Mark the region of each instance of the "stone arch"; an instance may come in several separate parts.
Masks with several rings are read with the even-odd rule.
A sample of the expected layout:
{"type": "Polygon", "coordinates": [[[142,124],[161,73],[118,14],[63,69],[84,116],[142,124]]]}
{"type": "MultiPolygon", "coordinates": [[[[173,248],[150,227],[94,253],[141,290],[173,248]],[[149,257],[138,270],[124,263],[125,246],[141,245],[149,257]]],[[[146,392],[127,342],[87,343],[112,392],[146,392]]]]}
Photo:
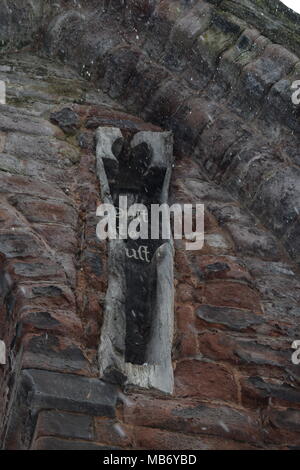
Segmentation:
{"type": "MultiPolygon", "coordinates": [[[[51,22],[50,30],[60,28],[60,42],[66,46],[65,61],[77,66],[82,73],[137,115],[173,131],[175,135],[175,153],[179,156],[189,153],[205,170],[210,178],[226,187],[249,208],[279,237],[293,258],[300,259],[298,242],[299,222],[297,213],[292,207],[286,208],[286,201],[299,201],[299,192],[296,181],[299,176],[298,136],[299,128],[299,108],[291,102],[291,85],[299,78],[300,66],[298,54],[300,50],[297,28],[299,17],[279,2],[236,2],[234,7],[222,1],[201,1],[183,2],[178,0],[170,3],[165,1],[121,2],[103,10],[100,3],[86,2],[80,10],[85,19],[79,31],[76,24],[67,22],[69,13],[63,13],[51,22]],[[125,12],[125,18],[121,22],[119,14],[125,12]],[[249,179],[255,183],[246,189],[249,179]],[[128,11],[135,14],[127,18],[128,11]]],[[[42,46],[55,55],[57,49],[57,34],[53,41],[47,32],[42,46]]]]}

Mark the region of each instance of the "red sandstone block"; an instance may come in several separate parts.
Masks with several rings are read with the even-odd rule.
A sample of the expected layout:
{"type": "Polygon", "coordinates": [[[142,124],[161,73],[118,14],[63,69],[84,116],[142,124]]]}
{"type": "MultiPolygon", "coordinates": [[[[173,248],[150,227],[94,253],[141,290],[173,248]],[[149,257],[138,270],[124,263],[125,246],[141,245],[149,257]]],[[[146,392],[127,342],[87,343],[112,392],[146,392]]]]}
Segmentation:
{"type": "Polygon", "coordinates": [[[205,287],[205,300],[208,304],[218,306],[225,306],[235,308],[249,309],[257,313],[261,313],[260,297],[257,292],[246,285],[241,283],[233,282],[227,281],[229,282],[215,282],[207,283],[205,287]]]}
{"type": "Polygon", "coordinates": [[[255,79],[261,86],[266,87],[271,85],[290,72],[295,64],[299,61],[298,57],[280,45],[276,44],[270,44],[265,48],[263,55],[253,62],[249,64],[244,68],[244,72],[250,72],[253,76],[253,80],[255,79]],[[268,70],[266,70],[266,61],[268,64],[268,70]]]}
{"type": "Polygon", "coordinates": [[[197,263],[204,275],[207,280],[222,279],[228,279],[244,281],[251,281],[251,276],[246,268],[242,264],[238,259],[230,256],[222,256],[205,255],[197,257],[197,263]],[[217,271],[209,268],[217,263],[226,265],[229,267],[225,269],[217,271]]]}
{"type": "MultiPolygon", "coordinates": [[[[47,257],[49,251],[45,245],[36,234],[31,231],[27,228],[18,228],[13,231],[11,226],[5,230],[0,230],[0,251],[8,258],[15,258],[17,257],[22,258],[38,256],[43,256],[47,257]]],[[[1,186],[1,180],[0,183],[1,186]]]]}
{"type": "Polygon", "coordinates": [[[159,399],[155,397],[140,395],[136,395],[130,398],[130,404],[124,407],[124,422],[133,426],[145,426],[151,428],[157,428],[186,434],[199,435],[202,437],[208,435],[241,441],[258,443],[261,439],[260,417],[259,413],[243,409],[230,407],[226,405],[216,405],[187,398],[183,399],[159,399]]]}
{"type": "Polygon", "coordinates": [[[73,338],[82,339],[83,329],[82,323],[79,317],[72,311],[61,311],[57,310],[41,311],[24,307],[20,313],[20,319],[18,331],[18,336],[20,338],[29,333],[36,333],[45,332],[73,338]]]}
{"type": "Polygon", "coordinates": [[[69,413],[61,411],[51,410],[44,410],[39,413],[35,431],[35,440],[43,436],[54,436],[69,439],[76,439],[93,440],[94,436],[93,425],[93,418],[87,415],[69,413]]]}
{"type": "Polygon", "coordinates": [[[52,308],[61,310],[65,309],[69,310],[75,308],[75,300],[74,295],[71,289],[64,285],[58,284],[54,284],[38,283],[40,284],[27,285],[19,286],[17,294],[23,301],[23,305],[29,306],[34,306],[38,308],[52,309],[52,308]]]}
{"type": "Polygon", "coordinates": [[[119,422],[118,421],[105,418],[95,418],[95,424],[94,422],[95,429],[95,433],[96,441],[110,446],[127,447],[131,448],[134,447],[133,442],[132,428],[127,425],[119,422]]]}
{"type": "Polygon", "coordinates": [[[175,391],[178,396],[183,396],[196,397],[202,399],[224,400],[225,401],[233,402],[237,401],[237,387],[233,375],[223,366],[219,364],[203,362],[198,360],[187,360],[177,364],[175,372],[175,391]]]}
{"type": "Polygon", "coordinates": [[[178,345],[179,358],[195,357],[198,353],[199,349],[198,344],[198,340],[197,336],[191,328],[191,333],[180,334],[178,335],[179,347],[178,345]]]}
{"type": "Polygon", "coordinates": [[[199,352],[206,358],[214,360],[229,361],[237,365],[240,361],[234,354],[234,339],[231,338],[223,333],[219,332],[205,332],[199,335],[199,352]]]}

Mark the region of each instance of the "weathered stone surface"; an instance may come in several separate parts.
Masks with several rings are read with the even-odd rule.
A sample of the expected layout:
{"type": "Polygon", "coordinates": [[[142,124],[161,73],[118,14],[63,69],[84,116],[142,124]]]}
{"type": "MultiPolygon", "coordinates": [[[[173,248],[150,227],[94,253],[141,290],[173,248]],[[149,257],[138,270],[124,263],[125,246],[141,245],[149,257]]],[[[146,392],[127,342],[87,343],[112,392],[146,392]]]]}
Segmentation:
{"type": "Polygon", "coordinates": [[[201,3],[197,5],[186,15],[175,23],[174,27],[171,32],[168,43],[166,47],[164,61],[172,69],[178,70],[178,69],[182,70],[186,62],[187,56],[186,58],[187,51],[192,49],[196,40],[209,26],[211,22],[212,10],[210,6],[201,2],[201,3]]]}
{"type": "Polygon", "coordinates": [[[259,314],[261,312],[260,299],[257,291],[242,283],[228,281],[219,283],[215,282],[208,283],[205,287],[204,303],[221,307],[227,307],[247,309],[259,314]]]}
{"type": "Polygon", "coordinates": [[[72,439],[92,440],[94,436],[93,425],[93,421],[92,417],[85,415],[75,414],[56,411],[50,411],[46,410],[40,412],[38,418],[35,439],[38,439],[43,436],[53,436],[72,439]]]}
{"type": "Polygon", "coordinates": [[[0,134],[0,232],[0,271],[0,337],[7,345],[9,361],[0,368],[0,422],[10,421],[5,447],[17,449],[98,449],[127,448],[166,449],[213,449],[296,448],[299,444],[299,368],[291,363],[291,343],[300,336],[299,319],[299,206],[298,201],[299,131],[298,106],[291,103],[292,82],[300,79],[298,18],[277,1],[223,1],[137,0],[75,3],[70,7],[67,2],[18,2],[7,0],[0,21],[0,47],[2,52],[32,42],[44,59],[23,51],[0,55],[0,79],[6,82],[8,105],[1,105],[0,134]],[[167,397],[140,390],[138,398],[127,389],[117,411],[115,391],[109,393],[109,405],[101,402],[97,376],[96,355],[102,322],[104,296],[107,286],[107,264],[105,243],[97,241],[95,211],[100,202],[95,170],[95,129],[99,126],[120,128],[124,138],[139,131],[161,132],[156,123],[174,132],[176,163],[171,191],[171,202],[206,204],[204,250],[187,254],[182,240],[175,243],[176,326],[172,359],[176,375],[176,397],[167,397]],[[13,383],[18,384],[20,374],[32,374],[35,399],[25,387],[14,402],[13,383]],[[68,109],[66,122],[59,121],[67,134],[49,122],[50,114],[68,109]],[[39,411],[39,399],[48,410],[39,411]],[[103,90],[118,98],[116,104],[103,90]],[[55,63],[55,57],[64,60],[63,66],[55,63]],[[39,369],[29,373],[23,367],[39,369]]]}
{"type": "Polygon", "coordinates": [[[295,223],[284,237],[286,246],[288,251],[290,254],[292,258],[296,259],[296,260],[299,265],[300,260],[299,255],[299,251],[300,229],[300,225],[298,219],[295,223]]]}
{"type": "Polygon", "coordinates": [[[265,261],[257,258],[253,258],[245,257],[244,260],[245,264],[254,278],[259,278],[265,276],[284,276],[288,278],[294,278],[296,274],[288,263],[279,262],[275,262],[265,261]]]}
{"type": "Polygon", "coordinates": [[[298,279],[288,279],[285,277],[279,275],[275,277],[266,277],[259,279],[255,281],[256,287],[263,295],[265,301],[266,300],[273,301],[273,302],[288,299],[290,306],[295,305],[300,302],[300,287],[298,279]]]}
{"type": "Polygon", "coordinates": [[[57,224],[53,223],[47,223],[45,224],[33,224],[33,228],[37,234],[41,236],[51,248],[56,248],[57,252],[72,253],[76,252],[77,245],[77,241],[75,231],[70,227],[66,225],[57,224]]]}
{"type": "Polygon", "coordinates": [[[176,395],[181,396],[185,396],[196,397],[201,399],[224,400],[230,402],[236,402],[237,398],[237,388],[233,374],[223,366],[219,364],[210,363],[194,360],[180,362],[177,366],[175,373],[175,387],[176,395]]]}
{"type": "Polygon", "coordinates": [[[61,374],[54,372],[50,372],[39,370],[27,370],[23,372],[23,378],[24,384],[28,384],[32,389],[33,409],[39,410],[40,408],[53,406],[56,408],[67,411],[85,412],[92,415],[99,416],[114,416],[116,400],[116,391],[114,387],[108,384],[103,383],[98,379],[91,379],[69,374],[61,374]]]}
{"type": "MultiPolygon", "coordinates": [[[[200,278],[205,280],[226,279],[231,279],[248,282],[250,285],[252,279],[250,274],[246,268],[244,263],[242,259],[230,256],[216,256],[202,255],[197,258],[197,264],[194,268],[200,278]]],[[[192,263],[192,260],[189,261],[192,263]]]]}
{"type": "Polygon", "coordinates": [[[270,414],[269,419],[277,428],[281,429],[283,428],[289,431],[295,432],[299,432],[300,420],[300,411],[290,408],[286,410],[275,410],[270,414]]]}
{"type": "Polygon", "coordinates": [[[47,327],[47,333],[43,334],[28,335],[22,338],[23,350],[22,364],[24,368],[41,368],[45,370],[62,372],[66,374],[76,374],[86,376],[96,375],[96,371],[86,357],[89,351],[82,351],[79,344],[71,341],[67,338],[62,338],[50,333],[47,327]]]}
{"type": "Polygon", "coordinates": [[[34,157],[34,159],[52,164],[57,167],[64,166],[70,166],[71,163],[78,161],[78,150],[65,142],[50,137],[29,135],[12,132],[14,133],[8,133],[6,139],[3,151],[8,154],[24,158],[30,158],[34,157]]]}
{"type": "Polygon", "coordinates": [[[17,210],[23,214],[29,222],[42,224],[43,223],[48,223],[68,225],[74,228],[77,226],[78,219],[78,215],[74,207],[63,202],[59,202],[54,200],[50,201],[44,200],[40,198],[31,197],[24,194],[21,196],[14,196],[10,198],[10,202],[15,206],[17,210]]]}
{"type": "Polygon", "coordinates": [[[221,333],[204,333],[199,336],[199,350],[206,357],[215,360],[225,360],[237,364],[265,364],[284,368],[289,365],[290,357],[290,344],[286,343],[284,344],[273,341],[265,341],[259,338],[255,339],[244,337],[238,337],[221,333]]]}
{"type": "Polygon", "coordinates": [[[52,126],[49,122],[38,119],[24,115],[19,116],[12,114],[8,113],[5,115],[1,113],[0,124],[0,130],[3,132],[21,132],[27,134],[42,136],[54,136],[57,132],[54,126],[52,126]]]}
{"type": "Polygon", "coordinates": [[[88,442],[77,440],[73,440],[61,439],[53,437],[44,437],[37,440],[32,446],[31,450],[64,450],[73,451],[75,450],[80,451],[85,450],[90,451],[113,450],[118,450],[118,447],[109,447],[104,445],[88,442]]]}
{"type": "Polygon", "coordinates": [[[51,113],[50,118],[51,122],[58,125],[66,134],[72,134],[76,133],[76,129],[78,129],[80,125],[80,122],[79,117],[72,109],[68,108],[63,108],[62,110],[55,112],[51,113]]]}
{"type": "Polygon", "coordinates": [[[95,429],[96,441],[97,441],[109,446],[110,445],[116,446],[124,448],[134,448],[134,438],[132,430],[128,425],[118,422],[118,421],[105,418],[95,418],[95,429]]]}
{"type": "Polygon", "coordinates": [[[224,450],[250,450],[256,448],[248,444],[240,443],[233,441],[221,439],[217,439],[212,437],[197,437],[181,434],[183,433],[174,433],[162,430],[158,430],[155,428],[137,428],[136,429],[136,440],[135,440],[137,448],[148,449],[153,449],[153,447],[157,450],[170,450],[174,449],[179,450],[217,450],[215,449],[224,450]]]}
{"type": "Polygon", "coordinates": [[[255,254],[264,259],[279,260],[281,255],[281,250],[278,242],[274,236],[256,227],[246,227],[237,223],[231,223],[225,225],[233,240],[238,254],[249,255],[255,254]]]}
{"type": "Polygon", "coordinates": [[[24,194],[36,197],[44,198],[48,196],[49,199],[55,199],[71,203],[69,197],[61,190],[56,186],[54,186],[45,182],[38,181],[33,181],[31,178],[23,176],[12,175],[9,173],[4,172],[0,170],[0,193],[14,195],[24,194]]]}
{"type": "Polygon", "coordinates": [[[12,231],[6,231],[0,230],[0,250],[5,256],[9,258],[18,257],[39,256],[43,255],[45,248],[35,234],[29,231],[22,231],[18,230],[12,231]]]}
{"type": "Polygon", "coordinates": [[[17,396],[11,414],[5,440],[7,449],[15,448],[26,449],[30,444],[35,427],[38,412],[42,409],[52,409],[70,412],[85,413],[88,415],[105,416],[113,417],[115,413],[116,397],[116,390],[111,385],[105,384],[98,379],[91,379],[69,374],[58,373],[40,370],[29,369],[22,371],[17,392],[17,396]]]}
{"type": "Polygon", "coordinates": [[[231,202],[232,200],[231,196],[225,191],[216,185],[210,182],[205,181],[204,182],[200,175],[198,179],[196,175],[194,177],[181,181],[176,181],[177,186],[179,195],[181,191],[187,199],[191,202],[206,204],[213,202],[231,202]]]}
{"type": "Polygon", "coordinates": [[[263,183],[252,205],[254,209],[258,209],[263,217],[268,217],[269,222],[277,235],[283,236],[286,230],[286,228],[293,224],[298,216],[299,206],[299,172],[297,168],[288,168],[276,173],[263,183]]]}
{"type": "Polygon", "coordinates": [[[3,8],[1,18],[1,28],[0,26],[1,34],[0,39],[3,47],[12,47],[10,46],[29,44],[33,38],[33,33],[38,31],[40,22],[45,11],[44,2],[39,1],[33,6],[31,2],[26,0],[21,0],[21,2],[17,4],[13,2],[3,5],[3,8]]]}
{"type": "Polygon", "coordinates": [[[41,311],[37,309],[34,309],[29,306],[24,306],[21,311],[21,318],[18,327],[18,334],[21,338],[25,333],[34,333],[43,331],[50,335],[54,333],[57,333],[62,336],[72,337],[76,338],[82,334],[82,324],[79,318],[71,311],[67,312],[58,310],[41,311]]]}
{"type": "MultiPolygon", "coordinates": [[[[167,36],[167,47],[163,57],[164,65],[172,67],[176,61],[195,64],[187,70],[187,75],[192,76],[197,67],[204,67],[210,74],[215,71],[218,60],[222,58],[214,80],[223,79],[229,69],[233,76],[241,77],[237,93],[245,97],[244,77],[259,102],[261,96],[259,89],[263,89],[263,94],[267,93],[272,84],[291,71],[297,61],[297,57],[282,47],[272,44],[270,40],[260,35],[258,30],[247,28],[247,24],[232,15],[235,11],[225,8],[217,13],[203,3],[183,6],[175,4],[171,7],[167,1],[150,9],[151,13],[141,17],[137,26],[140,35],[146,33],[147,39],[144,48],[156,52],[160,50],[163,33],[160,30],[160,37],[153,38],[157,27],[162,25],[167,36]],[[193,45],[194,57],[189,57],[189,47],[184,47],[185,41],[193,45]],[[194,32],[189,37],[187,28],[194,32]],[[234,66],[239,61],[238,71],[234,66]],[[149,24],[143,22],[147,16],[149,24]]],[[[105,84],[125,102],[129,97],[122,92],[131,82],[136,96],[127,102],[133,110],[141,109],[140,98],[142,93],[136,93],[135,80],[139,73],[138,68],[140,63],[141,70],[158,68],[162,72],[159,79],[162,83],[165,75],[159,64],[148,67],[142,58],[143,54],[134,47],[135,42],[139,43],[140,37],[133,38],[127,31],[129,42],[133,40],[133,47],[129,46],[115,47],[118,42],[116,34],[116,41],[109,44],[108,28],[104,28],[102,39],[107,46],[107,57],[101,67],[101,83],[105,84]]],[[[210,146],[215,154],[212,158],[216,163],[208,162],[209,170],[213,175],[218,174],[220,167],[223,172],[225,162],[218,162],[219,158],[223,159],[224,151],[230,153],[230,147],[240,139],[258,133],[259,125],[249,130],[234,116],[229,120],[237,125],[226,123],[227,112],[224,117],[218,119],[212,130],[205,129],[202,141],[204,153],[208,155],[210,146]],[[217,138],[221,131],[223,140],[217,138]],[[208,145],[204,145],[205,139],[208,145]]],[[[182,127],[181,118],[185,108],[179,110],[190,93],[183,93],[179,100],[173,93],[172,106],[168,97],[171,86],[170,80],[166,86],[162,84],[157,95],[148,106],[147,115],[155,117],[158,121],[174,129],[181,127],[187,135],[191,130],[191,123],[182,127]],[[182,102],[176,107],[176,102],[182,102]]],[[[58,17],[50,27],[60,33],[53,41],[57,44],[64,39],[66,33],[74,30],[73,20],[83,31],[85,27],[79,12],[74,11],[58,17]]],[[[83,50],[87,50],[87,34],[81,36],[83,50]]],[[[73,52],[64,50],[64,57],[74,58],[73,52]]],[[[188,80],[189,85],[198,89],[197,80],[188,80]]],[[[248,13],[248,9],[237,9],[237,15],[248,13]]],[[[213,84],[207,96],[212,100],[214,88],[213,84]]],[[[83,63],[83,57],[80,55],[80,63],[85,69],[90,67],[83,63]]],[[[261,25],[261,17],[255,14],[254,19],[261,25]]],[[[140,85],[144,94],[147,84],[143,85],[141,80],[140,85]]],[[[135,11],[136,5],[132,3],[129,11],[135,11]]],[[[127,19],[126,11],[120,6],[121,10],[127,19]]],[[[90,41],[91,50],[96,42],[90,41]]],[[[113,7],[109,7],[107,12],[114,11],[113,7]]],[[[275,9],[282,15],[286,15],[281,10],[275,9]]],[[[249,108],[249,96],[245,103],[249,108]]],[[[267,34],[272,36],[272,32],[268,29],[267,34]]],[[[92,19],[91,28],[95,27],[92,19]]],[[[94,52],[88,52],[89,57],[94,52]]],[[[177,91],[180,86],[176,83],[177,91]]],[[[92,70],[94,65],[92,60],[92,70]]]]}
{"type": "MultiPolygon", "coordinates": [[[[113,383],[135,385],[147,388],[156,388],[166,393],[173,393],[173,371],[171,361],[171,354],[174,322],[173,259],[173,246],[169,240],[165,240],[158,234],[156,243],[144,242],[149,253],[149,259],[136,262],[128,253],[132,249],[134,253],[143,246],[137,240],[109,239],[109,260],[108,287],[105,301],[104,320],[99,348],[99,360],[100,376],[113,383]],[[142,295],[137,295],[138,290],[142,295]]],[[[167,202],[173,157],[173,139],[171,133],[138,132],[129,141],[123,140],[121,131],[117,128],[101,127],[97,130],[97,174],[100,184],[102,200],[106,203],[116,203],[120,191],[130,199],[138,194],[140,199],[145,205],[167,202]],[[128,157],[131,164],[127,165],[128,157]]]]}
{"type": "Polygon", "coordinates": [[[63,170],[55,168],[50,168],[45,165],[38,162],[32,159],[28,159],[25,161],[20,160],[20,159],[10,155],[4,154],[0,154],[0,167],[1,171],[8,172],[12,174],[34,177],[37,179],[44,180],[62,182],[64,181],[64,174],[63,170]]]}
{"type": "Polygon", "coordinates": [[[5,365],[6,363],[6,346],[4,342],[5,341],[0,340],[0,363],[1,365],[5,365]]]}
{"type": "Polygon", "coordinates": [[[244,380],[242,384],[242,391],[243,401],[246,403],[256,404],[265,402],[271,399],[280,404],[291,406],[293,406],[299,403],[299,389],[284,383],[277,383],[267,382],[260,377],[254,376],[255,377],[250,377],[244,380]]]}
{"type": "Polygon", "coordinates": [[[245,94],[245,107],[251,103],[252,112],[260,102],[270,87],[284,76],[291,72],[298,59],[296,56],[280,46],[272,44],[272,45],[267,46],[262,56],[253,62],[250,63],[245,66],[242,73],[241,81],[245,94]]]}
{"type": "Polygon", "coordinates": [[[180,400],[154,400],[150,397],[145,397],[137,395],[130,398],[134,401],[129,406],[125,406],[124,415],[125,423],[136,426],[145,426],[155,428],[158,422],[161,428],[176,432],[182,432],[188,434],[199,434],[203,436],[206,434],[217,436],[222,436],[228,439],[234,439],[238,441],[243,441],[245,440],[259,442],[259,418],[254,413],[250,416],[242,410],[221,406],[208,407],[207,404],[190,401],[184,403],[180,400]]]}
{"type": "Polygon", "coordinates": [[[198,308],[197,313],[198,318],[208,323],[224,325],[231,329],[236,330],[241,330],[245,329],[250,328],[254,325],[258,325],[263,322],[262,318],[258,315],[251,312],[252,311],[243,310],[235,308],[221,307],[207,305],[203,305],[198,308]]]}

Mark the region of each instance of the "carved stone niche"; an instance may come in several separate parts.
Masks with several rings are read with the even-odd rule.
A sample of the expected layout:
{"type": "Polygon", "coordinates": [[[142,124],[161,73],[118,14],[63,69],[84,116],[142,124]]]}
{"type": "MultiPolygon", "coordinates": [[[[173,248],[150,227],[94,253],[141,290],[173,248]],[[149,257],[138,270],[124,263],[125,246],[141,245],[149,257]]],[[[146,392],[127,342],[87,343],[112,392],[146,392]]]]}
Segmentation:
{"type": "MultiPolygon", "coordinates": [[[[145,388],[155,388],[167,393],[173,393],[172,345],[174,326],[173,242],[173,240],[151,240],[150,236],[147,240],[137,239],[109,240],[109,264],[108,287],[105,304],[104,318],[99,349],[99,361],[101,378],[114,383],[139,386],[145,388]]],[[[136,133],[132,138],[124,138],[119,128],[100,127],[97,131],[97,174],[101,185],[102,202],[113,204],[118,212],[119,196],[127,196],[128,207],[135,203],[142,204],[147,207],[149,216],[151,215],[150,205],[167,203],[173,160],[173,138],[171,132],[152,132],[144,131],[136,133]]],[[[151,216],[148,221],[151,228],[151,216]]]]}

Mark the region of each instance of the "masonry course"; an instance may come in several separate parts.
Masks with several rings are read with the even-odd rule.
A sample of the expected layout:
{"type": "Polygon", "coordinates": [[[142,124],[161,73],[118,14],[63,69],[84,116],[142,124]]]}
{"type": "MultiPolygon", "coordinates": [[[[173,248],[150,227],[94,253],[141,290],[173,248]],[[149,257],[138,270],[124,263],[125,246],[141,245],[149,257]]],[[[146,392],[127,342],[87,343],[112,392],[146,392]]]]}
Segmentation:
{"type": "Polygon", "coordinates": [[[300,336],[299,319],[299,110],[292,104],[290,86],[299,77],[299,17],[273,8],[273,2],[182,1],[152,0],[118,2],[85,1],[71,9],[66,2],[35,2],[21,1],[23,9],[8,1],[0,21],[0,80],[6,80],[7,104],[0,107],[0,337],[6,345],[7,363],[0,366],[0,409],[3,449],[289,449],[299,447],[300,368],[292,363],[292,342],[300,336]],[[95,130],[100,126],[118,127],[124,135],[141,131],[173,130],[176,160],[170,190],[171,203],[205,203],[206,235],[203,251],[187,253],[184,241],[175,241],[175,334],[173,343],[174,395],[168,395],[152,390],[129,388],[122,390],[99,379],[97,352],[100,338],[108,276],[106,244],[96,238],[96,208],[101,201],[97,177],[95,130]]]}

